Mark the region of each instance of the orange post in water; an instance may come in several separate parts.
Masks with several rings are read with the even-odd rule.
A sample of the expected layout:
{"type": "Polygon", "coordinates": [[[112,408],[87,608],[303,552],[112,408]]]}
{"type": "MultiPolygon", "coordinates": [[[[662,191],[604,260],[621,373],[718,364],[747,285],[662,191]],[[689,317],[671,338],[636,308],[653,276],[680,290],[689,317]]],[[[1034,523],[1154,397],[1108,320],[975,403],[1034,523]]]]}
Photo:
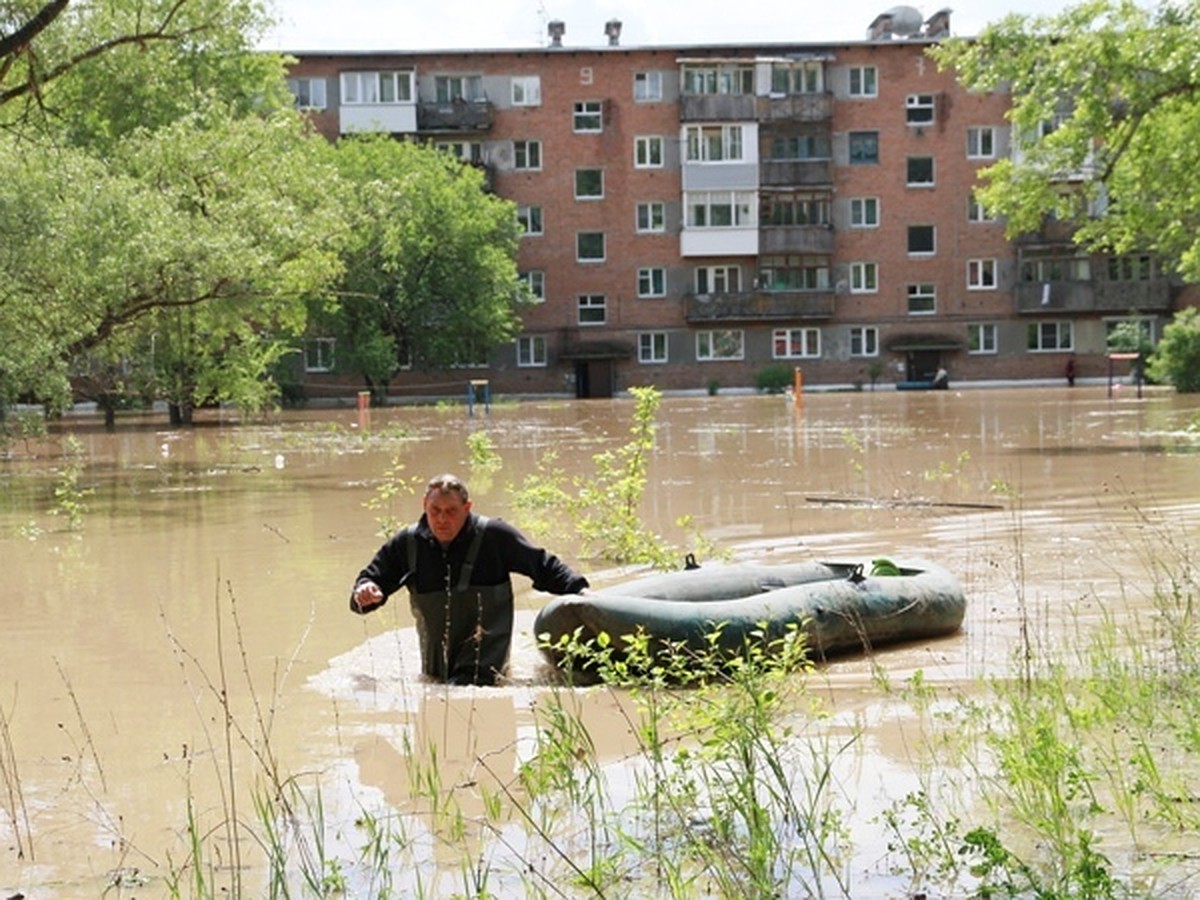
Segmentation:
{"type": "Polygon", "coordinates": [[[800,367],[795,367],[794,372],[793,399],[794,404],[797,408],[802,405],[803,377],[802,371],[800,367]]]}

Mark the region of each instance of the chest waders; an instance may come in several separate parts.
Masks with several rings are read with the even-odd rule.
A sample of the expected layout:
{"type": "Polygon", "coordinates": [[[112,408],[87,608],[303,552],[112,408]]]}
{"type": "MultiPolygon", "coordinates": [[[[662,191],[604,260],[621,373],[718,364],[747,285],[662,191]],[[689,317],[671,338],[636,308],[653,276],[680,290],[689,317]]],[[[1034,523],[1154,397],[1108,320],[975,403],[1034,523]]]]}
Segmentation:
{"type": "MultiPolygon", "coordinates": [[[[493,586],[470,585],[470,581],[488,520],[479,515],[477,531],[467,553],[456,583],[452,584],[447,570],[444,590],[420,593],[410,589],[410,603],[416,624],[424,674],[440,681],[456,684],[493,684],[507,662],[513,623],[513,590],[509,581],[493,586]]],[[[417,551],[415,532],[409,528],[407,543],[410,570],[415,570],[417,551]]]]}

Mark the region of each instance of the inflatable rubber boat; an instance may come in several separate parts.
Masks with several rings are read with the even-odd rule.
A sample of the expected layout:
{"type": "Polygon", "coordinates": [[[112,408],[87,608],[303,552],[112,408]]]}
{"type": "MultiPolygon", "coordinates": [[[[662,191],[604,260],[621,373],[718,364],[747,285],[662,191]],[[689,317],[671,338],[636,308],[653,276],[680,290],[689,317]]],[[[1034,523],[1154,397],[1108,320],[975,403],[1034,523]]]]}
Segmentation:
{"type": "Polygon", "coordinates": [[[621,637],[644,632],[658,647],[701,652],[714,645],[714,632],[720,628],[715,644],[721,652],[737,655],[750,641],[770,643],[797,627],[804,633],[809,656],[819,659],[835,654],[869,650],[880,645],[950,634],[960,629],[965,612],[965,597],[959,582],[946,569],[927,563],[897,564],[881,559],[865,563],[813,562],[782,565],[736,564],[693,567],[669,574],[645,576],[611,588],[553,598],[536,616],[534,634],[544,655],[557,666],[565,664],[564,639],[587,644],[606,633],[617,653],[624,644],[621,637]]]}

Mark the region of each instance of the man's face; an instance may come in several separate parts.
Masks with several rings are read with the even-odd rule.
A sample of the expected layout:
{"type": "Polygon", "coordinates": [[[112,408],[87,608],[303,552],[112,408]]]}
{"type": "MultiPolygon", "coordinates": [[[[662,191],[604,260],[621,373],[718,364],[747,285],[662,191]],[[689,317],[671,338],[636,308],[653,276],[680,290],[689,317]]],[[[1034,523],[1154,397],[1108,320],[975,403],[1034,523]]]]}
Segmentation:
{"type": "Polygon", "coordinates": [[[453,541],[465,524],[471,507],[470,501],[464,501],[457,491],[444,491],[433,489],[426,494],[424,501],[424,509],[430,529],[441,544],[446,545],[453,541]]]}

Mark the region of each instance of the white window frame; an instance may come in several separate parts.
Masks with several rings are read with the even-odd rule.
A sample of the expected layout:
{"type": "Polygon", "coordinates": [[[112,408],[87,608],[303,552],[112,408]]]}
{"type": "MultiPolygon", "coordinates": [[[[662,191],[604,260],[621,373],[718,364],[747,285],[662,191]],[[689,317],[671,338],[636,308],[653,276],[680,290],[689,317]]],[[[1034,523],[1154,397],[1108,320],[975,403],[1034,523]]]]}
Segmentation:
{"type": "Polygon", "coordinates": [[[699,295],[731,293],[741,293],[741,267],[737,265],[716,265],[714,266],[697,266],[694,271],[694,282],[695,292],[699,295]]]}
{"type": "Polygon", "coordinates": [[[937,311],[937,296],[936,285],[932,283],[909,283],[907,287],[907,311],[909,315],[918,316],[935,315],[937,311]],[[920,305],[929,307],[914,309],[914,301],[920,305]]]}
{"type": "Polygon", "coordinates": [[[996,159],[996,129],[992,126],[969,126],[966,133],[967,141],[966,155],[968,159],[996,159]]]}
{"type": "Polygon", "coordinates": [[[772,337],[772,354],[774,359],[813,359],[821,357],[821,329],[816,327],[774,329],[772,337]]]}
{"type": "Polygon", "coordinates": [[[528,75],[526,76],[514,76],[511,81],[511,101],[513,106],[520,107],[541,106],[540,75],[528,75]]]}
{"type": "Polygon", "coordinates": [[[603,101],[597,100],[589,100],[585,101],[575,101],[573,106],[572,127],[574,133],[581,134],[594,134],[603,132],[603,101]]]}
{"type": "Polygon", "coordinates": [[[880,201],[878,197],[850,198],[850,228],[877,228],[880,224],[880,201]]]}
{"type": "Polygon", "coordinates": [[[586,294],[577,296],[577,324],[581,327],[599,327],[607,324],[607,302],[604,294],[586,294]]]}
{"type": "Polygon", "coordinates": [[[908,257],[926,258],[935,256],[937,252],[937,232],[936,225],[922,223],[908,226],[906,237],[906,248],[908,257]],[[932,246],[930,249],[912,250],[913,229],[919,229],[928,229],[931,237],[932,246]]]}
{"type": "Polygon", "coordinates": [[[287,79],[287,85],[294,98],[295,107],[300,110],[308,110],[312,111],[323,110],[327,108],[327,79],[323,77],[293,77],[287,79]]]}
{"type": "Polygon", "coordinates": [[[665,203],[657,201],[641,202],[636,205],[635,226],[636,232],[640,234],[657,233],[666,233],[666,224],[665,203]]]}
{"type": "Polygon", "coordinates": [[[877,357],[879,353],[879,330],[877,326],[852,326],[850,330],[850,356],[857,358],[877,357]]]}
{"type": "Polygon", "coordinates": [[[665,143],[662,136],[635,136],[634,161],[635,168],[662,168],[665,164],[665,143]]]}
{"type": "Polygon", "coordinates": [[[686,160],[690,163],[716,164],[739,163],[745,158],[745,138],[743,125],[738,124],[700,124],[684,126],[684,141],[686,160]]]}
{"type": "Polygon", "coordinates": [[[745,350],[744,331],[740,329],[710,329],[696,332],[696,358],[698,362],[738,361],[744,359],[745,350]]]}
{"type": "Polygon", "coordinates": [[[968,198],[968,203],[967,218],[968,222],[979,224],[988,224],[995,223],[997,220],[972,193],[968,198]]]}
{"type": "Polygon", "coordinates": [[[968,323],[968,336],[967,353],[975,355],[993,355],[998,353],[998,329],[996,323],[968,323]]]}
{"type": "Polygon", "coordinates": [[[309,373],[316,373],[329,372],[333,370],[335,363],[336,340],[331,337],[307,338],[304,343],[304,372],[309,373]]]}
{"type": "Polygon", "coordinates": [[[350,106],[367,105],[402,105],[414,102],[414,74],[412,70],[370,70],[340,72],[340,101],[342,105],[350,106]],[[383,96],[387,91],[386,84],[391,83],[392,98],[384,100],[383,96]]]}
{"type": "Polygon", "coordinates": [[[517,207],[517,219],[523,230],[522,237],[540,236],[544,234],[544,224],[541,206],[531,205],[522,205],[517,207]]]}
{"type": "Polygon", "coordinates": [[[439,103],[451,103],[457,101],[473,102],[485,99],[485,95],[482,84],[482,76],[478,74],[452,74],[434,76],[435,100],[439,103]]]}
{"type": "Polygon", "coordinates": [[[604,199],[605,193],[605,174],[603,168],[595,167],[587,167],[585,168],[576,168],[574,174],[574,199],[581,201],[591,201],[604,199]],[[580,193],[580,174],[594,172],[599,174],[599,193],[580,193]]]}
{"type": "Polygon", "coordinates": [[[878,293],[878,264],[871,261],[856,261],[849,264],[850,282],[850,293],[855,294],[878,293]]]}
{"type": "Polygon", "coordinates": [[[878,69],[874,66],[854,66],[849,69],[848,78],[848,96],[856,98],[878,98],[878,69]]]}
{"type": "Polygon", "coordinates": [[[669,360],[669,337],[666,331],[651,331],[638,333],[638,363],[650,365],[666,364],[669,360]]]}
{"type": "Polygon", "coordinates": [[[661,267],[640,267],[637,272],[637,279],[636,296],[640,298],[660,298],[666,296],[666,270],[661,267]]]}
{"type": "Polygon", "coordinates": [[[967,278],[967,291],[996,290],[998,286],[997,269],[999,264],[995,258],[976,258],[967,260],[966,274],[967,278]]]}
{"type": "Polygon", "coordinates": [[[530,295],[535,298],[535,302],[544,303],[546,298],[545,285],[545,274],[544,270],[531,270],[521,273],[520,276],[528,288],[530,295]]]}
{"type": "Polygon", "coordinates": [[[518,336],[516,348],[517,366],[521,368],[547,367],[548,361],[547,342],[545,336],[540,335],[518,336]]]}
{"type": "Polygon", "coordinates": [[[911,94],[906,97],[905,107],[906,124],[910,127],[921,128],[935,124],[936,119],[936,94],[911,94]]]}
{"type": "Polygon", "coordinates": [[[542,167],[542,149],[540,140],[515,140],[513,144],[513,166],[516,171],[540,171],[542,167]]]}
{"type": "Polygon", "coordinates": [[[583,264],[602,263],[606,261],[607,244],[606,237],[606,233],[602,231],[583,231],[576,234],[576,261],[583,264]],[[582,243],[585,238],[594,236],[599,237],[601,246],[601,254],[598,256],[583,256],[581,252],[583,248],[582,243]]]}
{"type": "Polygon", "coordinates": [[[1073,336],[1073,322],[1069,320],[1043,320],[1035,322],[1030,322],[1027,326],[1027,339],[1026,346],[1029,353],[1037,353],[1066,352],[1074,349],[1073,336]],[[1054,333],[1054,340],[1051,344],[1046,344],[1047,329],[1052,329],[1054,333]]]}
{"type": "Polygon", "coordinates": [[[449,154],[465,163],[482,164],[484,158],[482,142],[477,141],[437,141],[434,145],[437,150],[449,154]]]}
{"type": "Polygon", "coordinates": [[[704,229],[748,228],[757,226],[757,211],[756,194],[752,191],[708,191],[685,193],[686,211],[686,224],[688,228],[704,229]],[[713,224],[715,210],[724,210],[728,208],[729,223],[713,224]]]}
{"type": "Polygon", "coordinates": [[[663,72],[655,70],[634,73],[633,84],[633,94],[635,102],[660,102],[663,98],[663,72]]]}

